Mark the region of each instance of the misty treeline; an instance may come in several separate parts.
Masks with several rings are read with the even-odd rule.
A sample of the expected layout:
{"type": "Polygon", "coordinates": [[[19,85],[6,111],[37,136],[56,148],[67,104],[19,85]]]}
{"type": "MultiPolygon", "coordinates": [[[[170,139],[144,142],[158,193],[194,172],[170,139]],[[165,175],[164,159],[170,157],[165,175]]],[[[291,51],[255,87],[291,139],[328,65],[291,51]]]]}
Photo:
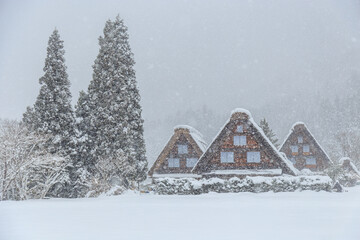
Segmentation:
{"type": "MultiPolygon", "coordinates": [[[[314,136],[328,154],[335,164],[341,157],[350,157],[356,166],[360,169],[360,73],[358,74],[354,71],[351,77],[339,79],[348,90],[345,94],[336,95],[331,97],[325,97],[325,94],[318,93],[314,94],[308,93],[303,93],[295,95],[291,95],[281,101],[274,101],[262,106],[251,108],[254,117],[263,129],[268,128],[269,134],[267,134],[275,145],[282,144],[291,127],[294,123],[300,121],[305,122],[314,136]],[[262,120],[266,117],[266,123],[262,120]]],[[[168,138],[174,126],[181,124],[187,124],[192,126],[199,130],[204,136],[205,140],[210,143],[222,127],[229,116],[230,109],[219,109],[205,105],[199,108],[183,110],[166,118],[151,122],[147,122],[147,138],[154,141],[147,141],[149,161],[153,160],[161,150],[168,138]]],[[[240,102],[238,107],[242,107],[240,102]]]]}
{"type": "Polygon", "coordinates": [[[71,104],[70,82],[66,69],[63,43],[56,28],[48,40],[47,55],[45,60],[44,75],[38,80],[41,86],[39,94],[33,106],[28,107],[21,122],[13,121],[0,121],[0,199],[4,200],[9,199],[21,200],[25,199],[51,197],[73,197],[96,196],[106,193],[117,194],[126,189],[137,187],[140,182],[146,179],[147,165],[143,135],[143,121],[141,114],[140,97],[135,76],[133,54],[130,47],[127,29],[119,15],[114,21],[108,20],[105,25],[103,35],[99,39],[100,50],[93,66],[93,77],[86,92],[82,91],[74,110],[71,104]]]}

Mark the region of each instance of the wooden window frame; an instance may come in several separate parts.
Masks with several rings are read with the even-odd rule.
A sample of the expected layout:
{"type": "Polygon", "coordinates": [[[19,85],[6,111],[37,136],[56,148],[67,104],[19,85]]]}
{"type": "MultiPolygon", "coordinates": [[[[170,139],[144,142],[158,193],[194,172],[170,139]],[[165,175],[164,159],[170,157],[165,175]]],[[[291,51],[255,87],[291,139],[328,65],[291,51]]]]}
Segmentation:
{"type": "Polygon", "coordinates": [[[248,153],[247,151],[246,158],[247,163],[261,163],[261,152],[259,151],[249,151],[248,153]],[[251,153],[256,154],[254,153],[258,154],[259,158],[259,161],[249,161],[249,154],[251,153]]]}
{"type": "Polygon", "coordinates": [[[196,164],[198,160],[197,158],[186,158],[186,167],[191,168],[193,168],[196,164]],[[190,166],[189,165],[188,163],[191,162],[188,160],[195,160],[194,164],[190,166]]]}
{"type": "Polygon", "coordinates": [[[244,131],[244,125],[242,124],[240,124],[236,126],[236,132],[239,133],[243,133],[244,131]],[[241,131],[239,131],[239,127],[241,127],[241,131]]]}
{"type": "Polygon", "coordinates": [[[221,151],[220,156],[220,162],[223,163],[233,163],[235,162],[235,158],[234,154],[235,156],[234,152],[225,151],[221,151]],[[227,161],[229,157],[227,155],[226,157],[226,161],[223,161],[223,154],[232,154],[232,161],[227,161]]]}
{"type": "Polygon", "coordinates": [[[182,154],[188,154],[189,152],[188,145],[186,144],[179,144],[177,145],[178,149],[178,153],[179,155],[182,154]],[[180,153],[180,149],[186,147],[186,153],[185,151],[183,152],[181,151],[180,153]]]}
{"type": "Polygon", "coordinates": [[[171,168],[180,168],[180,159],[178,158],[169,158],[168,161],[168,167],[171,168]],[[175,160],[177,160],[178,164],[177,165],[179,166],[174,166],[177,164],[174,164],[175,160]],[[170,159],[171,160],[173,161],[171,165],[170,163],[170,159]]]}
{"type": "Polygon", "coordinates": [[[237,135],[233,136],[233,145],[236,146],[246,146],[247,144],[247,136],[245,135],[237,135]],[[235,138],[238,138],[238,144],[235,144],[235,138]],[[243,137],[244,139],[245,137],[245,142],[246,143],[242,142],[242,138],[244,141],[243,137]]]}

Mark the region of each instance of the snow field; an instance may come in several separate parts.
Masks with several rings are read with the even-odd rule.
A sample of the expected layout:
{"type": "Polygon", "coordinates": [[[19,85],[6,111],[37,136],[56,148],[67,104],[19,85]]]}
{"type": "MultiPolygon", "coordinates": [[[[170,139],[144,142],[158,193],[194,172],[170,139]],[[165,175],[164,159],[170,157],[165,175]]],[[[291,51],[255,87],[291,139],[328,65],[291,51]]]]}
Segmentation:
{"type": "Polygon", "coordinates": [[[219,194],[215,193],[193,196],[139,194],[130,192],[120,196],[89,199],[56,199],[0,202],[0,240],[6,240],[77,240],[82,239],[86,240],[145,239],[153,239],[157,240],[168,239],[217,239],[271,239],[314,240],[324,239],[328,240],[337,239],[356,240],[360,239],[360,185],[344,193],[314,192],[307,191],[303,192],[281,193],[237,193],[219,194]]]}

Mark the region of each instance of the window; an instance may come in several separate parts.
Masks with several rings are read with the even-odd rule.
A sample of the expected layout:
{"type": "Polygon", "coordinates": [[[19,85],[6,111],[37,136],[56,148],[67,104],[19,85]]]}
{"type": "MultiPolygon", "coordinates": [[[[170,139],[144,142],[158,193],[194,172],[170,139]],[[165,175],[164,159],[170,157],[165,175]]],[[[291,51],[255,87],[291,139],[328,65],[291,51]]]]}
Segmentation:
{"type": "Polygon", "coordinates": [[[296,159],[293,157],[292,156],[289,160],[294,164],[296,164],[296,159]]]}
{"type": "Polygon", "coordinates": [[[298,153],[298,146],[294,145],[290,146],[292,153],[298,153]]]}
{"type": "Polygon", "coordinates": [[[180,167],[180,160],[177,158],[169,158],[168,161],[168,167],[175,168],[180,167]]]}
{"type": "Polygon", "coordinates": [[[245,146],[247,144],[246,137],[247,136],[234,136],[234,140],[233,138],[234,144],[236,146],[245,146]]]}
{"type": "Polygon", "coordinates": [[[260,152],[247,152],[247,162],[250,163],[260,163],[261,159],[260,158],[260,152]]]}
{"type": "Polygon", "coordinates": [[[188,146],[186,145],[178,145],[178,154],[187,154],[188,152],[188,146]]]}
{"type": "Polygon", "coordinates": [[[233,163],[234,161],[234,152],[221,152],[221,163],[233,163]]]}
{"type": "Polygon", "coordinates": [[[309,153],[310,152],[310,148],[309,145],[304,145],[303,148],[303,152],[305,153],[309,153]]]}
{"type": "Polygon", "coordinates": [[[316,165],[316,161],[315,157],[310,157],[306,158],[306,165],[316,165]]]}
{"type": "Polygon", "coordinates": [[[237,132],[238,132],[242,133],[243,131],[243,125],[238,125],[236,131],[237,132]]]}
{"type": "Polygon", "coordinates": [[[302,136],[298,136],[298,143],[303,143],[303,137],[302,136]]]}
{"type": "Polygon", "coordinates": [[[198,160],[197,158],[187,158],[186,161],[186,167],[194,167],[196,163],[198,160]]]}

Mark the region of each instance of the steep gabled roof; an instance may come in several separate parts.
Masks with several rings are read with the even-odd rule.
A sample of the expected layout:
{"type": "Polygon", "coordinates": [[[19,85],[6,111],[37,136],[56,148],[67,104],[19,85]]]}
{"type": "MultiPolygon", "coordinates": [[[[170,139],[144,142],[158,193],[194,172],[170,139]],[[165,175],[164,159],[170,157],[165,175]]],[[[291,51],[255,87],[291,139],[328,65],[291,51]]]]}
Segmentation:
{"type": "Polygon", "coordinates": [[[328,155],[310,131],[304,122],[297,122],[293,124],[288,134],[282,144],[280,145],[279,150],[282,151],[282,149],[285,143],[290,139],[293,134],[295,134],[296,129],[300,130],[304,133],[312,140],[316,147],[320,150],[320,154],[322,154],[324,158],[329,164],[334,164],[328,155]]]}
{"type": "Polygon", "coordinates": [[[246,119],[248,124],[253,127],[256,131],[258,137],[264,139],[265,147],[271,155],[275,157],[282,165],[286,173],[293,175],[297,175],[298,171],[293,165],[286,157],[285,155],[280,153],[276,147],[270,141],[263,131],[254,120],[251,114],[248,110],[241,108],[237,108],[232,111],[229,119],[225,123],[218,133],[209,145],[194,167],[192,172],[199,172],[200,167],[209,163],[206,162],[207,157],[211,154],[212,150],[219,141],[221,141],[221,137],[225,135],[228,130],[228,126],[236,119],[240,117],[246,119]]]}
{"type": "Polygon", "coordinates": [[[192,146],[195,150],[199,157],[200,156],[201,156],[206,148],[206,143],[203,138],[200,132],[198,131],[194,128],[187,125],[179,125],[174,127],[174,133],[171,137],[154,163],[150,169],[148,173],[150,176],[154,174],[155,169],[159,167],[166,159],[166,157],[174,146],[178,139],[183,135],[192,146]]]}
{"type": "Polygon", "coordinates": [[[187,125],[178,125],[174,127],[174,131],[176,131],[176,129],[187,129],[195,142],[196,142],[197,146],[204,152],[206,149],[207,144],[203,138],[203,136],[199,131],[192,127],[187,125]]]}
{"type": "Polygon", "coordinates": [[[349,157],[344,157],[339,160],[339,164],[344,168],[349,168],[351,169],[347,169],[352,171],[358,176],[356,177],[360,178],[360,172],[357,168],[353,163],[349,157]]]}

